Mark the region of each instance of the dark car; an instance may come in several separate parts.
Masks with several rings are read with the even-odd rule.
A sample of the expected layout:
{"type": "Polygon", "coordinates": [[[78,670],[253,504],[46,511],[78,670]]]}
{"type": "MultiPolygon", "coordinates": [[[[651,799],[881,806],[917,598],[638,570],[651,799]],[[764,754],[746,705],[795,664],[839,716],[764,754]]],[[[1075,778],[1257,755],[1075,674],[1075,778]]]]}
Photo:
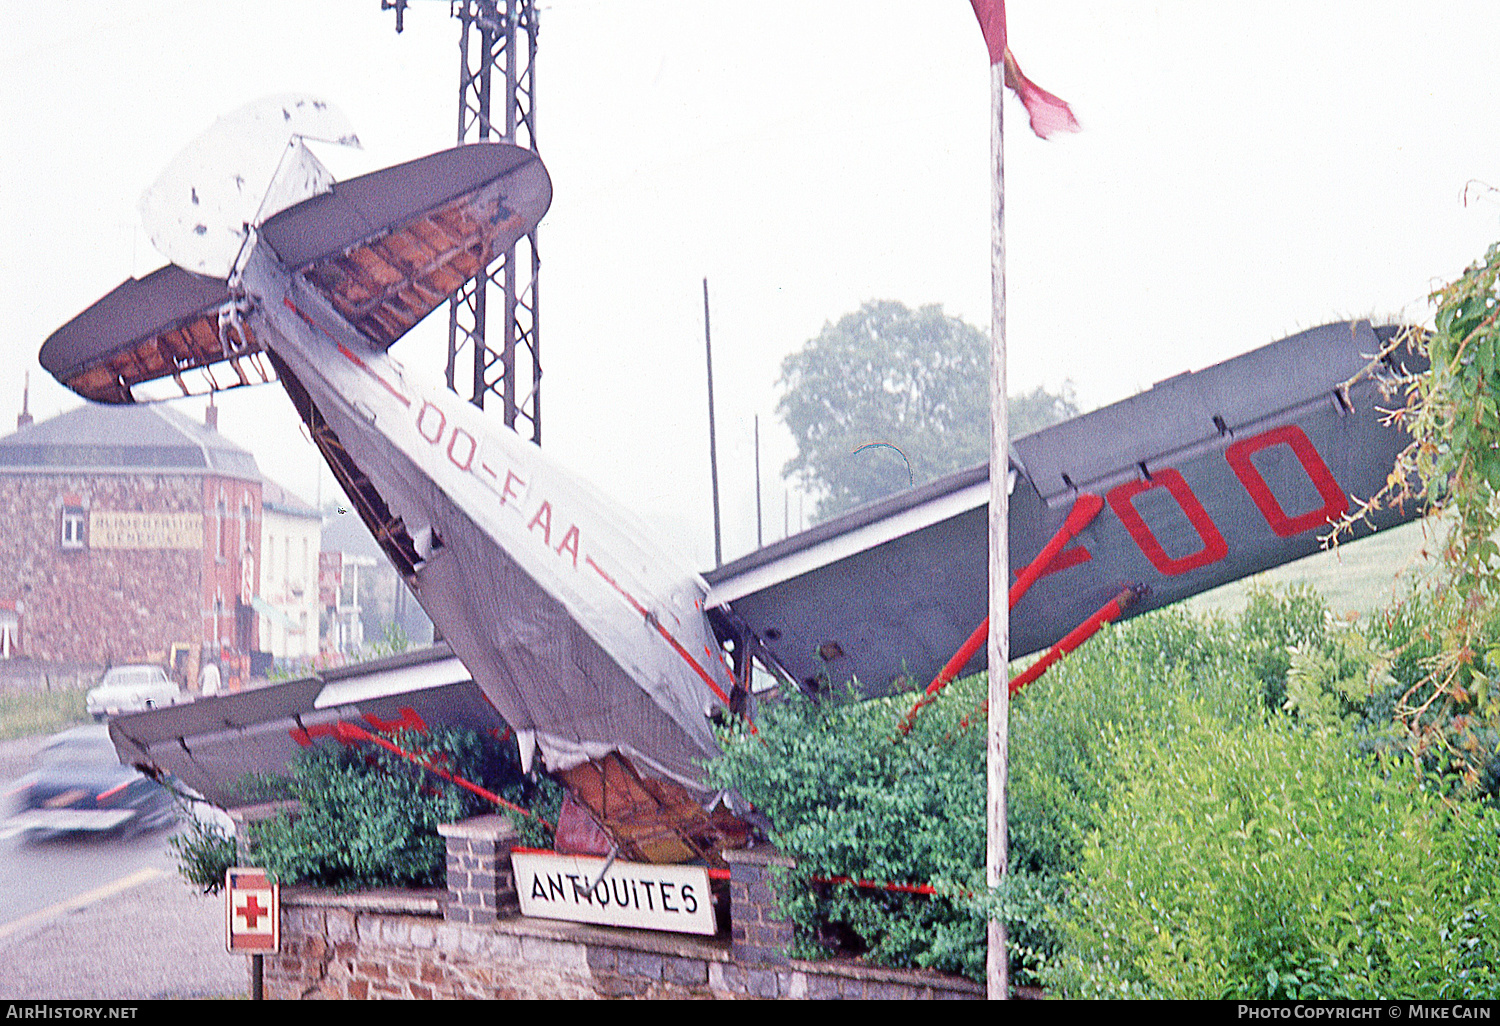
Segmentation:
{"type": "Polygon", "coordinates": [[[17,811],[0,824],[4,833],[114,832],[126,836],[167,825],[176,817],[170,792],[119,760],[105,725],[74,727],[51,738],[37,757],[33,771],[18,779],[11,793],[17,811]]]}

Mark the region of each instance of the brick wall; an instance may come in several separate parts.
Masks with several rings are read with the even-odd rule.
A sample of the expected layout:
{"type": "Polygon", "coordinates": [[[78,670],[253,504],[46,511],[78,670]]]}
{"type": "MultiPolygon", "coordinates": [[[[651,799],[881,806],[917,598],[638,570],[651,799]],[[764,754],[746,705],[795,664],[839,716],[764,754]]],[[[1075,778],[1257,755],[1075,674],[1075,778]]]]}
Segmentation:
{"type": "Polygon", "coordinates": [[[20,626],[15,655],[40,662],[102,665],[141,662],[167,664],[173,644],[188,644],[191,657],[183,683],[196,687],[199,652],[214,641],[216,599],[220,602],[217,639],[232,650],[242,641],[245,658],[258,644],[258,616],[237,615],[237,604],[257,587],[261,515],[260,482],[202,474],[0,473],[0,509],[6,512],[0,539],[0,606],[17,611],[20,626]],[[94,512],[195,514],[203,517],[203,538],[199,547],[162,549],[103,548],[87,535],[79,548],[62,545],[64,506],[82,509],[86,523],[94,512]],[[221,495],[226,506],[222,523],[217,512],[221,495]]]}
{"type": "Polygon", "coordinates": [[[199,587],[202,553],[184,550],[63,549],[61,539],[64,499],[75,495],[85,511],[201,512],[201,479],[183,476],[67,475],[0,475],[0,509],[6,510],[5,530],[0,533],[0,599],[20,603],[20,654],[38,660],[88,663],[164,661],[173,642],[195,642],[201,635],[199,587]]]}

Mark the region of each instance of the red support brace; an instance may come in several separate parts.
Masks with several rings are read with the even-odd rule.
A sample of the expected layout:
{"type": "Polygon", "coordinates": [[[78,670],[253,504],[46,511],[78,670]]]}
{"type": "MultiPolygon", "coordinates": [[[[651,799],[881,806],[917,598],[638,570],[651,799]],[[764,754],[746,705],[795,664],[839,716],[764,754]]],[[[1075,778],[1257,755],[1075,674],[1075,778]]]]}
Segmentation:
{"type": "MultiPolygon", "coordinates": [[[[1068,543],[1095,518],[1105,505],[1100,496],[1084,493],[1077,497],[1062,526],[1037,555],[1018,575],[1008,594],[1008,608],[1013,608],[1068,543]]],[[[914,717],[920,709],[932,703],[937,693],[953,679],[985,643],[990,628],[987,616],[947,663],[942,668],[898,726],[901,735],[909,733],[914,717]]]]}
{"type": "Polygon", "coordinates": [[[550,831],[555,831],[555,826],[530,810],[514,804],[480,786],[443,770],[417,754],[405,750],[386,739],[371,733],[352,723],[341,721],[333,725],[333,734],[338,740],[347,742],[357,740],[366,741],[380,746],[426,770],[483,798],[502,807],[534,819],[550,831]]]}
{"type": "Polygon", "coordinates": [[[1050,649],[1042,658],[1010,681],[1009,692],[1013,696],[1022,688],[1039,678],[1054,664],[1096,633],[1106,624],[1116,619],[1141,596],[1136,588],[1128,587],[1107,603],[1050,649]]]}

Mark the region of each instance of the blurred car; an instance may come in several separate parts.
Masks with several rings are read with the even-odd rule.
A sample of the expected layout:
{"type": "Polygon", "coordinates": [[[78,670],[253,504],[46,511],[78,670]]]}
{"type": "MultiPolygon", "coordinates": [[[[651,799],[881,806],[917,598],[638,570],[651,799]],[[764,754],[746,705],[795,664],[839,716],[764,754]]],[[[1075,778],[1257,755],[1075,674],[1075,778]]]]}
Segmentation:
{"type": "Polygon", "coordinates": [[[128,835],[167,825],[175,819],[175,809],[169,791],[129,766],[121,765],[105,725],[78,726],[51,737],[36,758],[34,770],[18,779],[10,793],[16,811],[0,823],[0,833],[111,832],[128,835]]]}
{"type": "Polygon", "coordinates": [[[106,671],[99,685],[86,694],[86,710],[97,722],[122,712],[132,712],[178,704],[190,700],[159,665],[128,665],[115,667],[106,671]]]}

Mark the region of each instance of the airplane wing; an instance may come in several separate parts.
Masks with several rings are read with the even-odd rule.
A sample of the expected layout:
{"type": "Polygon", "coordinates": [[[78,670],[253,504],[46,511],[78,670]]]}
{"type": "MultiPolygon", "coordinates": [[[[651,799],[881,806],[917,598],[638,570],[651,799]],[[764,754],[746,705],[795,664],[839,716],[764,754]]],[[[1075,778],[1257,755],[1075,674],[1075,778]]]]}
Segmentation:
{"type": "MultiPolygon", "coordinates": [[[[1397,452],[1410,440],[1403,429],[1382,424],[1386,388],[1421,365],[1411,353],[1392,353],[1368,367],[1395,331],[1362,321],[1318,327],[1201,371],[1179,375],[1139,395],[1014,441],[1011,459],[1009,538],[1013,579],[1061,528],[1080,496],[1098,496],[1098,514],[1049,563],[1011,612],[1011,655],[1017,658],[1050,646],[1127,588],[1136,599],[1131,616],[1315,552],[1330,521],[1385,485],[1397,452]]],[[[857,680],[866,694],[882,694],[901,678],[927,683],[988,615],[988,466],[981,465],[851,512],[704,574],[711,586],[708,605],[722,635],[747,637],[792,679],[811,687],[857,680]]],[[[1387,509],[1358,529],[1356,538],[1417,516],[1419,509],[1387,509]]],[[[968,669],[984,667],[983,648],[968,669]]]]}
{"type": "Polygon", "coordinates": [[[446,646],[440,644],[353,666],[324,671],[318,676],[114,718],[110,724],[110,735],[124,763],[154,767],[171,775],[218,806],[229,808],[247,804],[246,796],[236,789],[244,774],[282,774],[300,751],[335,735],[334,725],[347,722],[371,731],[422,730],[435,726],[459,726],[484,732],[505,730],[506,725],[446,646]]]}
{"type": "MultiPolygon", "coordinates": [[[[182,376],[231,359],[239,381],[250,384],[240,360],[252,361],[263,349],[250,330],[232,341],[221,336],[219,324],[220,311],[234,303],[225,281],[196,275],[170,264],[140,279],[130,278],[52,334],[40,348],[39,362],[60,382],[87,399],[111,404],[133,402],[132,385],[171,377],[182,394],[193,394],[182,376]]],[[[226,377],[225,387],[234,379],[226,377]]]]}

